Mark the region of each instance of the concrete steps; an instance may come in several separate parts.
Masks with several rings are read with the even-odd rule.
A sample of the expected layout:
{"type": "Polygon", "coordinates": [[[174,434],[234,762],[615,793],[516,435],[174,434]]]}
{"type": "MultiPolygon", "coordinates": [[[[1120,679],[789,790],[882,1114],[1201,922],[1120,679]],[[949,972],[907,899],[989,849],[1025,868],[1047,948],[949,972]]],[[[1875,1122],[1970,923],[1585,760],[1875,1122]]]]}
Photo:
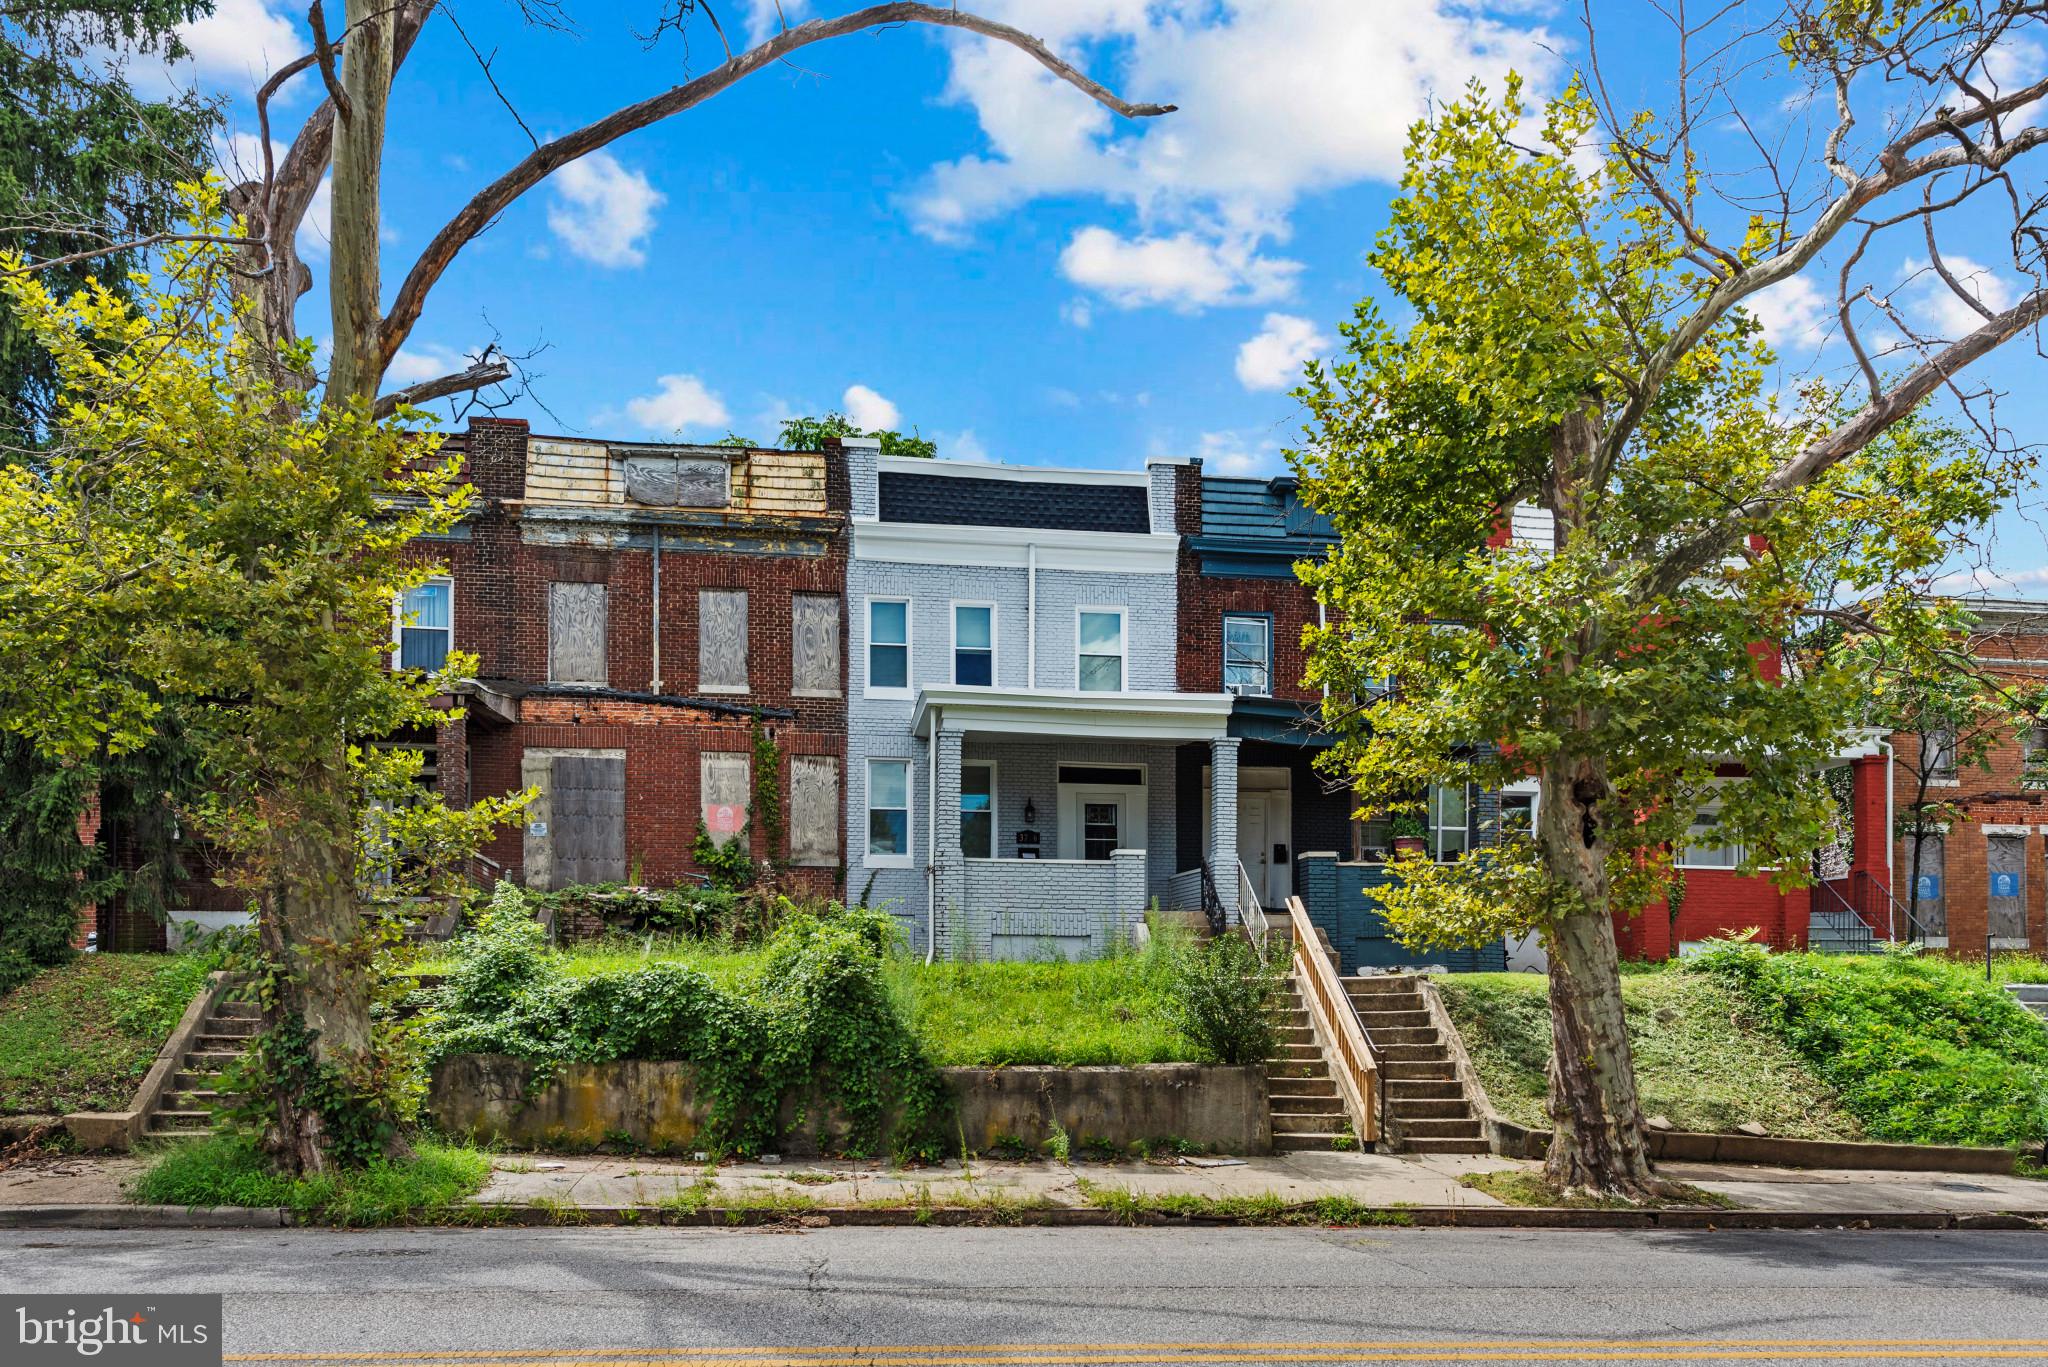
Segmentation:
{"type": "Polygon", "coordinates": [[[1431,1153],[1488,1153],[1482,1124],[1462,1091],[1448,1045],[1434,1025],[1417,979],[1405,973],[1346,978],[1345,986],[1361,1025],[1383,1060],[1386,1134],[1395,1145],[1408,1151],[1431,1153]]]}
{"type": "Polygon", "coordinates": [[[224,1001],[216,1002],[156,1107],[145,1120],[144,1136],[162,1140],[196,1137],[216,1129],[216,1112],[229,1098],[220,1088],[224,1071],[242,1056],[261,1027],[259,1006],[251,1002],[224,1001]]]}
{"type": "Polygon", "coordinates": [[[1351,1126],[1309,1022],[1308,1012],[1292,982],[1287,983],[1271,1010],[1277,1033],[1275,1053],[1266,1063],[1273,1145],[1276,1152],[1330,1150],[1351,1126]]]}

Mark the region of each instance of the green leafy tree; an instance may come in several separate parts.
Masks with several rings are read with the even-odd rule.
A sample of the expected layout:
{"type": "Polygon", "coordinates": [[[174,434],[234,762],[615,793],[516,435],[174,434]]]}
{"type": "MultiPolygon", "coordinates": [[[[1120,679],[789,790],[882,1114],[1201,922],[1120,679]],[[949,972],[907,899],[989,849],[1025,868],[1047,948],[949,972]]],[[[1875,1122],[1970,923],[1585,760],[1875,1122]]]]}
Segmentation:
{"type": "MultiPolygon", "coordinates": [[[[0,469],[0,539],[11,548],[7,574],[0,578],[0,727],[58,759],[136,752],[152,742],[167,703],[176,703],[208,784],[190,814],[229,857],[233,877],[257,905],[265,959],[266,1048],[290,1064],[272,1073],[271,1143],[296,1166],[314,1171],[398,1146],[397,1119],[409,1080],[375,1047],[370,1011],[378,952],[390,933],[359,901],[365,816],[408,780],[407,757],[374,751],[362,742],[440,719],[431,703],[446,681],[389,668],[392,601],[432,570],[408,552],[409,541],[452,527],[472,495],[433,437],[407,422],[372,422],[361,404],[323,406],[302,390],[275,388],[258,374],[231,295],[229,250],[210,243],[177,243],[165,254],[160,284],[136,275],[134,304],[98,287],[59,299],[35,273],[0,276],[9,303],[54,364],[61,398],[37,466],[0,469]]],[[[438,846],[422,830],[439,800],[427,798],[388,816],[439,869],[519,803],[496,801],[448,817],[438,846]]],[[[212,191],[198,189],[201,235],[215,235],[212,191]]]]}
{"type": "MultiPolygon", "coordinates": [[[[37,259],[59,258],[117,243],[140,241],[171,229],[183,211],[176,184],[194,177],[218,116],[213,106],[188,93],[154,101],[139,96],[104,54],[115,46],[169,59],[182,55],[174,27],[211,11],[211,0],[19,0],[0,11],[0,130],[0,244],[37,259]]],[[[52,361],[9,309],[0,308],[0,452],[0,460],[32,449],[47,425],[57,380],[52,361]]],[[[50,268],[52,291],[68,294],[94,273],[119,294],[127,291],[126,271],[141,261],[141,251],[131,248],[50,268]]]]}
{"type": "Polygon", "coordinates": [[[1913,132],[1822,213],[1812,241],[1773,217],[1741,218],[1735,242],[1722,247],[1692,210],[1692,182],[1664,184],[1670,154],[1646,116],[1607,121],[1577,84],[1531,118],[1514,81],[1500,100],[1476,88],[1412,131],[1402,189],[1370,259],[1398,302],[1401,325],[1361,303],[1337,365],[1312,365],[1301,395],[1314,417],[1297,460],[1308,500],[1331,516],[1341,544],[1302,572],[1332,610],[1332,626],[1312,633],[1311,679],[1356,705],[1327,709],[1339,739],[1330,764],[1369,808],[1410,811],[1428,784],[1498,785],[1533,773],[1541,787],[1533,831],[1451,865],[1411,859],[1384,898],[1391,922],[1413,943],[1469,943],[1534,928],[1549,948],[1552,1045],[1548,1178],[1560,1187],[1642,1196],[1654,1192],[1620,995],[1614,921],[1656,900],[1694,814],[1718,798],[1725,837],[1784,880],[1800,879],[1832,813],[1817,770],[1869,716],[1868,686],[1853,651],[1821,649],[1820,621],[1849,621],[1914,673],[1935,668],[1947,624],[1914,588],[2013,491],[2023,462],[1978,450],[1919,408],[1945,375],[2030,325],[2040,295],[1863,396],[1812,388],[1783,409],[1767,377],[1774,361],[1743,301],[1805,265],[1851,212],[1947,167],[1971,165],[1913,132]],[[1500,544],[1510,509],[1527,502],[1551,514],[1551,545],[1500,544]],[[1597,128],[1609,154],[1587,158],[1597,128]]]}
{"type": "Polygon", "coordinates": [[[926,458],[936,457],[936,444],[918,434],[915,428],[909,436],[890,429],[863,430],[842,412],[829,411],[820,417],[803,416],[787,419],[781,425],[779,440],[784,448],[792,450],[818,450],[825,439],[849,437],[879,439],[881,453],[926,458]]]}

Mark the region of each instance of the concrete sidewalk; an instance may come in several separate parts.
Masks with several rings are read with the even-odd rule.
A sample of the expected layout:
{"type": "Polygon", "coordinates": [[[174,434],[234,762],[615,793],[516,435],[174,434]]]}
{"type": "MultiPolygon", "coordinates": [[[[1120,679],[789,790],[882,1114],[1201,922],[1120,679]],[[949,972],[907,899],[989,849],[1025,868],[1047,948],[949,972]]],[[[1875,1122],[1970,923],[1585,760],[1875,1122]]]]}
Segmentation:
{"type": "MultiPolygon", "coordinates": [[[[783,1209],[793,1213],[884,1209],[1085,1210],[1109,1197],[1275,1198],[1290,1205],[1332,1197],[1383,1209],[1501,1210],[1502,1202],[1458,1183],[1462,1174],[1539,1169],[1537,1164],[1492,1157],[1333,1152],[1302,1152],[1237,1160],[1195,1159],[1172,1164],[1132,1162],[977,1161],[901,1168],[879,1161],[699,1164],[643,1157],[501,1155],[476,1203],[546,1212],[783,1209]]],[[[1798,1215],[2048,1215],[2048,1183],[2007,1176],[1666,1163],[1659,1173],[1726,1197],[1740,1210],[1798,1215]]],[[[0,1172],[0,1212],[24,1218],[32,1208],[109,1210],[127,1203],[125,1188],[148,1162],[139,1157],[68,1155],[33,1159],[0,1172]]]]}

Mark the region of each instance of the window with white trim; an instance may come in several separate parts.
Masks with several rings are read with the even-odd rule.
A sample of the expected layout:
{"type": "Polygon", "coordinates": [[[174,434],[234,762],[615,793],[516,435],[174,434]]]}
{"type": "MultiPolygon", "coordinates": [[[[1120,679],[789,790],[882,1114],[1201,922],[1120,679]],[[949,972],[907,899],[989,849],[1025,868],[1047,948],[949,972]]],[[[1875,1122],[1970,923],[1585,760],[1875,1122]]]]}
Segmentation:
{"type": "Polygon", "coordinates": [[[1080,691],[1120,692],[1125,688],[1126,622],[1125,610],[1119,608],[1084,608],[1077,611],[1077,686],[1080,691]]]}
{"type": "Polygon", "coordinates": [[[991,686],[995,683],[994,642],[995,607],[985,604],[954,604],[953,611],[954,684],[969,686],[991,686]]]}
{"type": "Polygon", "coordinates": [[[870,599],[868,603],[868,690],[872,692],[907,692],[909,688],[910,632],[909,599],[870,599]]]}
{"type": "Polygon", "coordinates": [[[1954,782],[1957,778],[1957,739],[1954,727],[1936,727],[1921,734],[1920,761],[1923,777],[1932,782],[1954,782]]]}
{"type": "Polygon", "coordinates": [[[867,802],[868,828],[867,862],[871,865],[909,865],[911,858],[910,838],[911,774],[909,761],[876,759],[868,762],[867,802]]]}
{"type": "Polygon", "coordinates": [[[1468,789],[1462,785],[1439,785],[1430,787],[1427,802],[1427,822],[1429,829],[1429,851],[1432,858],[1440,862],[1447,862],[1463,857],[1470,845],[1468,789]]]}
{"type": "Polygon", "coordinates": [[[1720,810],[1717,805],[1700,810],[1689,825],[1678,855],[1679,867],[1697,869],[1735,869],[1742,863],[1742,847],[1728,840],[1721,832],[1720,810]]]}
{"type": "Polygon", "coordinates": [[[1223,690],[1228,693],[1262,697],[1271,695],[1271,619],[1263,615],[1226,615],[1223,619],[1223,690]]]}
{"type": "Polygon", "coordinates": [[[452,613],[452,579],[436,577],[406,591],[401,598],[396,642],[398,667],[433,672],[442,669],[453,646],[452,613]]]}
{"type": "Polygon", "coordinates": [[[960,846],[963,857],[971,858],[993,858],[995,848],[995,767],[993,763],[966,761],[961,764],[960,797],[960,846]]]}

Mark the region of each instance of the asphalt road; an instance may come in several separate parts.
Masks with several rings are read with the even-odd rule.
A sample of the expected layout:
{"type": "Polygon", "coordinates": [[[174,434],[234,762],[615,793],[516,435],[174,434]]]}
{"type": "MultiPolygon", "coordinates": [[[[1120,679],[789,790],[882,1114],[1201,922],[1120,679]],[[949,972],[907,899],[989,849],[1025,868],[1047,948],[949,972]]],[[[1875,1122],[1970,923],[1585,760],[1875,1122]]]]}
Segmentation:
{"type": "Polygon", "coordinates": [[[1399,1231],[833,1228],[796,1231],[632,1229],[255,1233],[19,1232],[0,1234],[0,1292],[223,1291],[231,1362],[537,1364],[608,1357],[666,1367],[774,1363],[826,1367],[911,1367],[1263,1362],[2048,1362],[2048,1235],[2027,1233],[1399,1231]]]}

